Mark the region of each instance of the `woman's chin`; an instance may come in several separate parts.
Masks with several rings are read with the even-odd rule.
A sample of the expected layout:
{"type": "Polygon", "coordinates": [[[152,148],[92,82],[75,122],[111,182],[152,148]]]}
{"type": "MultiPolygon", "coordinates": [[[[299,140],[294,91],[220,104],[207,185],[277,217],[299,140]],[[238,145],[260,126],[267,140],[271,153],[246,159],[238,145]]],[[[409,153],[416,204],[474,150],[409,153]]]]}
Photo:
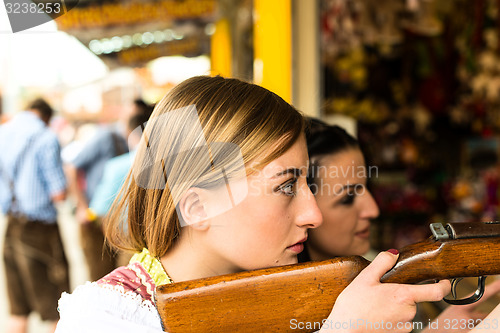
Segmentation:
{"type": "Polygon", "coordinates": [[[296,255],[292,255],[294,256],[289,256],[286,258],[282,258],[282,259],[275,262],[273,266],[278,266],[289,265],[298,263],[298,259],[296,255]]]}
{"type": "Polygon", "coordinates": [[[355,255],[359,255],[360,256],[365,255],[368,251],[369,253],[370,247],[370,243],[371,242],[367,241],[363,243],[365,244],[360,244],[359,248],[358,246],[355,252],[355,255]]]}

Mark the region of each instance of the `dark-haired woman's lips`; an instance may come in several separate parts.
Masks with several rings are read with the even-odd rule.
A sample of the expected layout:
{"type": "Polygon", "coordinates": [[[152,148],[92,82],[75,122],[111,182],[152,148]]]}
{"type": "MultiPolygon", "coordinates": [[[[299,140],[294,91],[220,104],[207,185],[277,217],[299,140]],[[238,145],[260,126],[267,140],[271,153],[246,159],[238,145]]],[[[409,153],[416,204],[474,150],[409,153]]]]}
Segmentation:
{"type": "Polygon", "coordinates": [[[355,236],[360,237],[358,238],[368,239],[370,235],[370,228],[368,227],[360,231],[355,233],[355,236]]]}

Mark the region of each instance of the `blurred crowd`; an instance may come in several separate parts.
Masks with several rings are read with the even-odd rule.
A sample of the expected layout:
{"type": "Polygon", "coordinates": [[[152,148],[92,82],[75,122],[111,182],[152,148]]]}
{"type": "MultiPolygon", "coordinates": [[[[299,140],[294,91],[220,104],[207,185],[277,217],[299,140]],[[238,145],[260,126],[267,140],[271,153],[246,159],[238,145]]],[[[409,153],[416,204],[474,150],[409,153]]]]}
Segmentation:
{"type": "Polygon", "coordinates": [[[3,248],[6,286],[10,315],[7,324],[7,332],[17,333],[27,332],[29,314],[35,312],[54,329],[58,318],[57,303],[62,291],[70,292],[68,263],[58,223],[65,223],[57,215],[56,203],[64,201],[71,205],[74,216],[79,225],[78,231],[82,250],[89,273],[88,279],[93,282],[104,276],[117,267],[127,263],[130,257],[128,253],[118,253],[105,246],[102,221],[126,179],[142,132],[133,130],[145,126],[154,108],[139,98],[134,100],[132,108],[122,118],[110,123],[72,123],[60,116],[55,116],[55,111],[45,99],[38,98],[28,103],[26,108],[8,116],[0,114],[0,209],[7,222],[3,248]]]}

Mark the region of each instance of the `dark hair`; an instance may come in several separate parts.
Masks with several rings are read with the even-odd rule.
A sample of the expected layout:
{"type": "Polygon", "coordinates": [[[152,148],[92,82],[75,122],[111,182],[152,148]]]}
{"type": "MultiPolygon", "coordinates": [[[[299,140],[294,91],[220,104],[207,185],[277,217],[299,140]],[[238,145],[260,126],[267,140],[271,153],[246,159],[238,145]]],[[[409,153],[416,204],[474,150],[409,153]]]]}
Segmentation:
{"type": "Polygon", "coordinates": [[[311,161],[307,181],[309,186],[312,187],[316,182],[317,172],[313,172],[319,167],[319,162],[313,158],[318,156],[335,154],[350,149],[360,149],[359,142],[342,128],[336,125],[329,125],[318,119],[314,118],[306,118],[306,128],[305,130],[309,157],[311,161]]]}
{"type": "Polygon", "coordinates": [[[143,114],[136,114],[129,118],[128,123],[128,127],[131,131],[132,130],[146,123],[149,119],[149,115],[143,114]]]}
{"type": "MultiPolygon", "coordinates": [[[[306,120],[306,126],[305,130],[309,157],[311,161],[307,180],[308,184],[311,189],[315,186],[316,180],[315,176],[317,176],[319,172],[314,172],[314,168],[319,167],[318,161],[314,161],[313,157],[318,157],[324,155],[334,154],[351,149],[360,149],[359,143],[356,138],[347,133],[344,129],[336,125],[330,125],[318,119],[309,117],[306,120]]],[[[311,261],[311,260],[307,245],[302,252],[298,254],[298,261],[299,263],[311,261]]]]}
{"type": "Polygon", "coordinates": [[[309,157],[311,158],[315,156],[332,154],[352,148],[360,149],[358,141],[341,127],[334,125],[329,125],[318,119],[314,118],[307,118],[306,123],[306,137],[309,157]]]}
{"type": "Polygon", "coordinates": [[[135,114],[144,116],[149,119],[153,111],[154,107],[154,105],[150,105],[148,104],[143,100],[139,98],[138,98],[134,100],[134,104],[136,108],[135,114]]]}
{"type": "Polygon", "coordinates": [[[38,98],[34,100],[28,105],[28,109],[33,110],[35,110],[39,112],[42,119],[43,120],[47,122],[50,120],[54,112],[52,108],[45,100],[41,98],[38,98]]]}

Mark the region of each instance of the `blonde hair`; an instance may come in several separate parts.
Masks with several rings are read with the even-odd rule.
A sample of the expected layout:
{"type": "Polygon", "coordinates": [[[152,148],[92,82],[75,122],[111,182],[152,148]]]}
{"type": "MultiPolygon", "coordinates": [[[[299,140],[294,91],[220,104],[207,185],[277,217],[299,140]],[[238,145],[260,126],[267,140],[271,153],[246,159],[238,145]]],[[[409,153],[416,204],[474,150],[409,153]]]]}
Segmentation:
{"type": "MultiPolygon", "coordinates": [[[[208,187],[221,181],[214,176],[213,169],[200,164],[196,148],[200,146],[200,140],[195,130],[186,126],[189,108],[195,106],[206,144],[221,143],[231,143],[239,147],[246,167],[251,162],[258,162],[259,167],[263,167],[287,151],[296,141],[303,132],[304,122],[302,115],[277,95],[259,86],[235,79],[200,76],[191,78],[174,87],[156,106],[146,127],[131,170],[105,221],[105,232],[108,242],[119,249],[139,251],[147,247],[153,256],[161,257],[171,248],[181,229],[180,222],[176,209],[169,177],[175,174],[177,191],[184,191],[193,186],[208,187]],[[174,111],[181,116],[171,117],[167,123],[162,117],[172,115],[174,111]],[[156,149],[149,149],[154,138],[156,149]],[[162,162],[144,164],[148,160],[162,162]],[[183,132],[182,138],[177,137],[179,132],[183,132]]],[[[229,166],[234,161],[234,156],[229,155],[222,163],[229,166]]],[[[247,169],[247,173],[253,172],[247,169]]]]}

